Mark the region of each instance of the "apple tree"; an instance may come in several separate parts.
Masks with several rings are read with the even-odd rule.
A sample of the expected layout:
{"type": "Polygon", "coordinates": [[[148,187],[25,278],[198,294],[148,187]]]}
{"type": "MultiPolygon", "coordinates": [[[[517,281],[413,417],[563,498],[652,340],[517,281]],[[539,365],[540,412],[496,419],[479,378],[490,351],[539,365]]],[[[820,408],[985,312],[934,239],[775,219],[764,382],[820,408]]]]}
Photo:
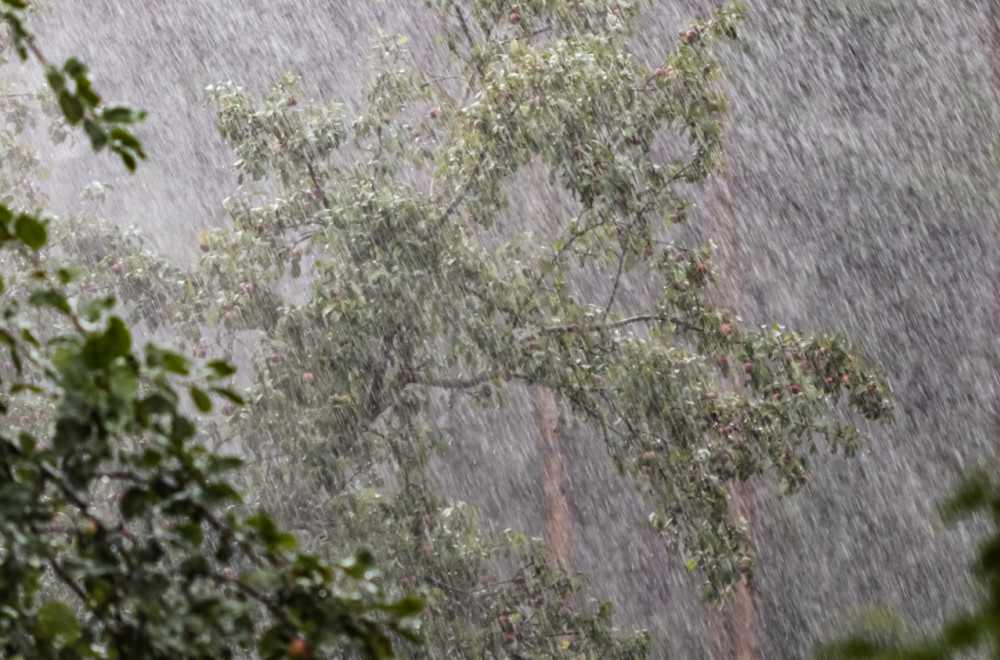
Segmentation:
{"type": "Polygon", "coordinates": [[[429,602],[424,630],[441,655],[528,654],[592,651],[602,637],[576,632],[565,574],[532,558],[533,543],[491,541],[478,530],[472,507],[443,499],[428,468],[433,455],[462,440],[434,422],[434,408],[457,391],[480,405],[506,405],[516,387],[546,388],[580,420],[599,431],[615,464],[647,498],[652,525],[680,552],[689,569],[703,572],[708,598],[722,597],[753,570],[746,529],[729,515],[727,487],[770,472],[790,495],[807,484],[810,455],[821,447],[851,456],[859,445],[858,419],[890,420],[886,381],[841,337],[746,324],[715,302],[711,245],[685,243],[690,191],[718,169],[725,100],[714,84],[721,72],[714,45],[735,35],[742,11],[733,5],[683,31],[672,50],[646,62],[632,49],[639,9],[613,0],[530,2],[434,0],[452,69],[430,73],[412,62],[405,38],[382,34],[373,49],[373,73],[363,109],[351,118],[336,100],[308,100],[291,74],[259,97],[227,82],[209,88],[222,132],[236,153],[240,187],[224,202],[231,226],[203,234],[201,264],[184,299],[174,328],[199,343],[210,325],[222,347],[253,346],[256,378],[248,407],[232,412],[219,432],[239,444],[257,467],[258,491],[292,528],[314,530],[317,546],[361,541],[387,560],[386,570],[420,592],[429,602]],[[623,280],[654,282],[660,295],[641,303],[621,296],[623,280]],[[513,554],[517,580],[490,572],[489,552],[513,554]],[[530,234],[513,220],[539,217],[530,234]]]}

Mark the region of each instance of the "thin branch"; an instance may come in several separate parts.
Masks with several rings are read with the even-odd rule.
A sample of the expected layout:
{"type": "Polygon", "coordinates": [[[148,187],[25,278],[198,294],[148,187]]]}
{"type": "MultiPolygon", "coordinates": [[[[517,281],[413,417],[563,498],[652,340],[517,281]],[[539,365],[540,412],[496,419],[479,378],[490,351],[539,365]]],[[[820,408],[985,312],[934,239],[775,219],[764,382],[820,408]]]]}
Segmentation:
{"type": "Polygon", "coordinates": [[[602,315],[602,321],[605,321],[615,301],[622,276],[626,257],[624,248],[619,256],[619,261],[617,270],[612,289],[608,300],[602,315]]]}
{"type": "Polygon", "coordinates": [[[306,164],[309,175],[313,183],[314,189],[314,196],[317,196],[317,191],[322,194],[320,198],[325,209],[329,212],[330,208],[329,200],[327,200],[325,192],[320,185],[311,160],[306,156],[306,164]]]}
{"type": "Polygon", "coordinates": [[[443,225],[457,209],[467,196],[476,180],[485,161],[488,153],[487,147],[483,146],[480,151],[476,164],[467,180],[457,195],[449,204],[436,223],[439,227],[443,225]]]}
{"type": "Polygon", "coordinates": [[[542,329],[540,333],[544,335],[556,335],[568,332],[597,331],[605,331],[625,327],[639,323],[654,322],[670,322],[683,329],[703,333],[704,329],[679,319],[657,314],[647,314],[630,317],[609,323],[601,323],[583,326],[576,324],[550,327],[542,329]]]}

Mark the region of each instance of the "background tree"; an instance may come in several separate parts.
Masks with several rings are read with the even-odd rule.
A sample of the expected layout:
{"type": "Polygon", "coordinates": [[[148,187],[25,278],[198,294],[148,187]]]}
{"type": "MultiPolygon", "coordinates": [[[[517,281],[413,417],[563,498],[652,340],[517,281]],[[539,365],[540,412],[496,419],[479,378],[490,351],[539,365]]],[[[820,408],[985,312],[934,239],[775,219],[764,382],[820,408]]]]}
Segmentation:
{"type": "MultiPolygon", "coordinates": [[[[230,412],[217,437],[242,448],[259,468],[252,492],[277,508],[279,518],[310,536],[310,548],[361,541],[389,560],[386,570],[428,598],[427,651],[445,656],[639,653],[642,639],[611,641],[605,614],[581,615],[570,607],[574,583],[513,534],[506,544],[481,532],[471,507],[446,501],[435,486],[429,463],[452,439],[437,414],[444,406],[503,402],[522,385],[545,387],[573,409],[573,421],[602,429],[612,458],[649,497],[653,524],[682,549],[689,567],[705,571],[707,596],[719,597],[752,568],[744,530],[727,516],[725,484],[771,469],[789,493],[803,486],[816,440],[852,455],[858,444],[854,413],[885,420],[889,414],[885,383],[837,336],[809,337],[774,327],[750,328],[712,303],[709,246],[688,245],[678,227],[687,215],[686,186],[703,180],[716,166],[724,101],[711,85],[720,71],[712,49],[716,39],[734,34],[739,12],[730,8],[682,33],[680,44],[660,62],[646,65],[630,52],[634,10],[611,3],[557,3],[529,10],[485,3],[437,3],[446,42],[454,53],[453,70],[429,74],[409,65],[404,40],[386,35],[376,44],[373,81],[364,113],[348,125],[338,104],[307,102],[291,76],[279,81],[265,98],[255,99],[227,83],[211,88],[222,131],[238,154],[242,188],[225,203],[233,228],[203,235],[201,271],[179,285],[183,296],[166,295],[171,328],[189,338],[195,355],[206,350],[204,325],[217,327],[216,341],[229,350],[252,348],[256,379],[250,407],[230,412]],[[556,204],[539,237],[511,235],[504,221],[518,211],[517,184],[525,177],[549,181],[556,204]],[[624,277],[660,282],[663,295],[649,306],[618,299],[624,277]],[[494,570],[504,546],[513,554],[508,574],[494,570]]],[[[145,266],[121,267],[121,282],[143,279],[145,266]]],[[[137,292],[154,296],[148,280],[137,292]]]]}

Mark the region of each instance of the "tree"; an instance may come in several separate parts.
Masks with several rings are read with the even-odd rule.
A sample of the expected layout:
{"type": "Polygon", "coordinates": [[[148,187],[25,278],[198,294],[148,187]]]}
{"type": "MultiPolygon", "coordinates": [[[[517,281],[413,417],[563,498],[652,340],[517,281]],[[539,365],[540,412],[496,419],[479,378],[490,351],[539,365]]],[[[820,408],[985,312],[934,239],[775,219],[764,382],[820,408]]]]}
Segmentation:
{"type": "Polygon", "coordinates": [[[427,459],[444,440],[425,414],[442,393],[464,392],[476,402],[499,400],[516,384],[547,388],[581,420],[600,429],[618,469],[632,474],[650,501],[652,523],[706,575],[710,595],[722,594],[751,569],[745,531],[727,516],[725,484],[773,468],[788,493],[806,483],[809,456],[821,437],[831,450],[853,453],[859,439],[852,414],[885,421],[891,413],[884,381],[839,336],[806,336],[775,326],[752,328],[712,304],[710,246],[687,246],[672,238],[689,211],[683,188],[702,181],[716,169],[725,99],[711,86],[720,69],[712,51],[715,40],[734,35],[741,11],[731,6],[690,28],[664,60],[646,65],[630,48],[637,10],[615,2],[498,3],[434,1],[454,68],[432,74],[407,64],[405,39],[384,35],[375,47],[375,74],[363,113],[348,124],[339,105],[306,102],[290,76],[259,100],[226,83],[209,90],[219,112],[220,128],[235,150],[242,187],[226,203],[233,227],[205,234],[199,288],[220,301],[204,318],[219,321],[223,332],[259,331],[259,376],[253,404],[233,420],[237,436],[248,442],[277,443],[317,473],[298,482],[308,492],[343,493],[358,464],[390,465],[401,474],[401,493],[409,503],[425,501],[427,459]],[[627,276],[659,283],[661,296],[646,306],[619,300],[620,282],[627,276]],[[516,191],[526,176],[537,190],[546,179],[557,205],[527,207],[516,191]],[[532,211],[548,214],[532,237],[507,231],[510,217],[532,211]],[[297,305],[279,293],[288,276],[308,282],[308,301],[297,305]]]}
{"type": "MultiPolygon", "coordinates": [[[[0,541],[0,655],[12,658],[229,658],[255,650],[263,657],[312,658],[314,650],[331,647],[373,658],[392,657],[392,636],[415,640],[410,619],[422,606],[418,598],[386,599],[367,552],[334,565],[296,549],[296,538],[281,531],[265,512],[240,513],[240,495],[229,481],[240,459],[211,453],[195,442],[196,425],[182,407],[182,391],[200,412],[210,411],[215,397],[240,405],[240,397],[225,385],[235,368],[223,360],[193,362],[152,342],[141,353],[134,348],[128,324],[114,314],[114,297],[89,295],[79,286],[80,270],[47,249],[49,221],[6,197],[0,208],[0,249],[4,252],[0,294],[0,341],[8,361],[0,377],[0,541]]],[[[107,149],[119,155],[130,171],[145,154],[129,129],[143,114],[123,106],[104,106],[82,62],[73,58],[60,68],[48,63],[25,24],[26,1],[2,0],[0,11],[22,60],[30,54],[43,65],[64,122],[82,127],[95,151],[107,149]]],[[[14,152],[16,129],[4,136],[14,152]]],[[[30,157],[14,161],[30,166],[30,157]]]]}

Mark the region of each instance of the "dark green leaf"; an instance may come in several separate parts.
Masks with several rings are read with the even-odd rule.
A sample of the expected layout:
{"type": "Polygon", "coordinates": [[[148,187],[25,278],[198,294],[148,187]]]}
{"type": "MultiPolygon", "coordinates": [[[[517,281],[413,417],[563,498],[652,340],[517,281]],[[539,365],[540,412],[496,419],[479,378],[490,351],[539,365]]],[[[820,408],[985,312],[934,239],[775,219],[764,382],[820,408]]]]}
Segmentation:
{"type": "Polygon", "coordinates": [[[46,290],[44,291],[37,291],[32,293],[29,298],[29,303],[33,306],[42,308],[46,307],[55,309],[66,314],[70,314],[71,310],[66,298],[59,292],[52,290],[46,290]]]}
{"type": "Polygon", "coordinates": [[[212,372],[209,377],[214,379],[227,377],[236,373],[236,367],[224,360],[212,360],[205,365],[208,370],[212,372]]]}
{"type": "Polygon", "coordinates": [[[36,250],[41,248],[46,244],[47,238],[47,230],[44,222],[36,218],[26,214],[20,214],[15,221],[15,235],[28,247],[36,250]]]}
{"type": "Polygon", "coordinates": [[[143,489],[136,487],[132,487],[122,497],[120,504],[120,508],[123,516],[126,520],[129,520],[143,515],[153,500],[149,492],[143,489]]]}
{"type": "Polygon", "coordinates": [[[196,387],[192,387],[190,393],[192,400],[199,411],[205,413],[210,412],[212,405],[210,397],[202,390],[196,387]]]}
{"type": "Polygon", "coordinates": [[[63,114],[69,124],[74,126],[79,123],[83,117],[84,111],[83,107],[78,98],[70,94],[66,89],[59,93],[59,104],[63,114]]]}
{"type": "Polygon", "coordinates": [[[124,322],[119,317],[111,317],[107,330],[103,333],[89,336],[86,341],[82,353],[85,363],[89,368],[98,369],[107,367],[112,361],[129,353],[131,346],[131,336],[124,322]]]}
{"type": "Polygon", "coordinates": [[[245,401],[242,397],[232,390],[227,388],[213,387],[209,390],[227,399],[237,405],[245,405],[245,401]]]}

